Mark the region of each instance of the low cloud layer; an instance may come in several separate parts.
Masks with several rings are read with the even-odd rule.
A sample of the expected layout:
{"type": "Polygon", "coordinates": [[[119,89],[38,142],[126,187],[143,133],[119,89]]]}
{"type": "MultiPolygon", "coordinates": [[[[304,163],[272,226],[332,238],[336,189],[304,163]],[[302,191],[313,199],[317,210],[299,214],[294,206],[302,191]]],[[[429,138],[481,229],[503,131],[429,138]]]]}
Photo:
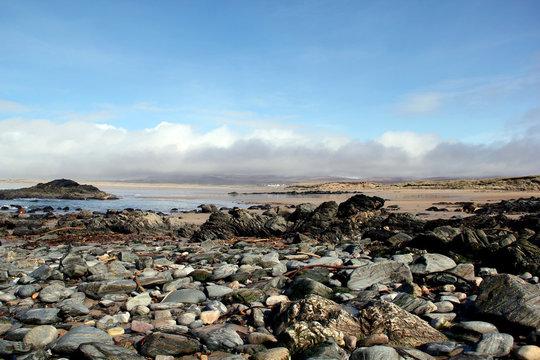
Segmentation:
{"type": "Polygon", "coordinates": [[[68,122],[59,124],[46,120],[31,120],[13,118],[0,121],[0,158],[1,178],[41,178],[46,179],[62,177],[91,180],[174,179],[181,180],[209,175],[240,175],[294,177],[303,176],[336,176],[359,177],[508,176],[540,173],[540,139],[536,120],[529,123],[529,131],[508,142],[485,145],[473,145],[441,140],[437,134],[423,134],[395,131],[385,133],[373,141],[360,141],[343,138],[313,138],[297,131],[285,129],[260,129],[241,134],[223,126],[204,133],[198,132],[190,125],[162,123],[156,127],[139,131],[129,131],[108,125],[83,122],[68,122]]]}

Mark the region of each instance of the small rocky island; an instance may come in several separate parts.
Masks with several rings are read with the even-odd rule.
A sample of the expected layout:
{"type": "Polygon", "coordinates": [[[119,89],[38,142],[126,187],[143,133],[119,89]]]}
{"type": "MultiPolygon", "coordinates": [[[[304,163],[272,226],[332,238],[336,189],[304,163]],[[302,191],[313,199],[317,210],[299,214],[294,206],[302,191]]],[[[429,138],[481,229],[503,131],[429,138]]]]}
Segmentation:
{"type": "Polygon", "coordinates": [[[66,179],[59,179],[44,183],[39,183],[36,185],[31,187],[18,189],[0,190],[0,200],[10,200],[20,198],[62,199],[75,200],[84,200],[91,199],[104,200],[119,199],[114,195],[106,193],[91,185],[82,185],[72,180],[66,179]]]}

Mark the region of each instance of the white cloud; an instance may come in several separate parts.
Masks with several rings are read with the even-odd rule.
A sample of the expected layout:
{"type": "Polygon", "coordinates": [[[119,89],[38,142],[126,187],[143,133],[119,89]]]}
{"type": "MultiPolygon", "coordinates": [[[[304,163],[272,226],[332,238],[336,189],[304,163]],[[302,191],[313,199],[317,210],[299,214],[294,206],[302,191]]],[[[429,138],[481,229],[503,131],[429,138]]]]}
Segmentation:
{"type": "Polygon", "coordinates": [[[405,116],[432,115],[436,113],[443,106],[443,102],[445,95],[441,93],[431,92],[433,93],[423,93],[409,94],[404,97],[396,107],[397,112],[405,116]]]}
{"type": "Polygon", "coordinates": [[[105,121],[117,118],[115,114],[110,111],[106,110],[102,110],[100,111],[80,113],[72,113],[62,116],[61,119],[72,121],[77,121],[86,122],[84,121],[94,122],[105,121]]]}
{"type": "Polygon", "coordinates": [[[164,122],[153,128],[135,131],[130,131],[105,124],[96,124],[88,122],[68,122],[60,124],[48,120],[14,118],[0,121],[0,166],[3,178],[53,178],[62,177],[88,179],[143,179],[150,176],[169,180],[208,175],[232,174],[294,176],[344,176],[357,177],[380,176],[463,176],[518,175],[540,173],[540,166],[537,160],[540,154],[540,138],[523,136],[508,142],[480,146],[468,145],[455,141],[443,141],[435,134],[422,134],[400,131],[386,132],[374,141],[359,141],[348,138],[314,137],[298,131],[274,128],[237,132],[224,125],[203,133],[189,125],[164,122]]]}
{"type": "Polygon", "coordinates": [[[399,148],[409,155],[415,157],[424,155],[435,148],[440,143],[438,134],[420,134],[408,131],[387,131],[375,141],[389,148],[399,148]]]}
{"type": "Polygon", "coordinates": [[[25,106],[15,102],[0,99],[0,113],[22,113],[27,112],[32,110],[32,108],[27,106],[25,106]]]}

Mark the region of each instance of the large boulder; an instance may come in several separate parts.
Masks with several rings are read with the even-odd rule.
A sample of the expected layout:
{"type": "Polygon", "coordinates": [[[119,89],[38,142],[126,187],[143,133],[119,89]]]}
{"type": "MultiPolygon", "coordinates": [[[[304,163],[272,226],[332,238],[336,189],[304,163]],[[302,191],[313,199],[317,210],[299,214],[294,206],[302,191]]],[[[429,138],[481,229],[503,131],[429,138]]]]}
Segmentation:
{"type": "Polygon", "coordinates": [[[340,305],[332,301],[316,295],[311,295],[305,299],[295,302],[284,302],[277,304],[273,307],[271,317],[273,320],[274,333],[291,349],[293,353],[299,353],[318,344],[324,342],[332,336],[338,344],[343,345],[343,338],[348,335],[357,336],[362,329],[362,327],[358,320],[340,305]]]}
{"type": "Polygon", "coordinates": [[[375,196],[367,196],[363,194],[359,194],[350,198],[344,202],[339,205],[337,215],[339,218],[343,218],[355,216],[357,213],[367,211],[378,210],[384,206],[385,200],[379,197],[375,196]]]}
{"type": "Polygon", "coordinates": [[[219,212],[213,213],[209,218],[192,237],[192,241],[200,241],[222,239],[230,239],[236,236],[257,236],[266,237],[270,235],[274,232],[279,231],[280,227],[273,227],[271,223],[266,228],[267,219],[266,217],[251,213],[244,209],[235,208],[227,214],[219,212]]]}
{"type": "Polygon", "coordinates": [[[515,325],[533,328],[540,328],[540,290],[537,286],[528,283],[514,275],[504,274],[500,274],[487,277],[480,286],[476,306],[479,312],[484,314],[493,316],[508,323],[515,325]]]}
{"type": "Polygon", "coordinates": [[[445,336],[419,317],[404,310],[400,307],[392,303],[381,301],[375,301],[368,304],[361,309],[357,317],[361,328],[356,332],[356,336],[363,336],[375,334],[386,334],[389,340],[389,344],[395,346],[416,347],[429,342],[442,341],[447,340],[445,336]]]}

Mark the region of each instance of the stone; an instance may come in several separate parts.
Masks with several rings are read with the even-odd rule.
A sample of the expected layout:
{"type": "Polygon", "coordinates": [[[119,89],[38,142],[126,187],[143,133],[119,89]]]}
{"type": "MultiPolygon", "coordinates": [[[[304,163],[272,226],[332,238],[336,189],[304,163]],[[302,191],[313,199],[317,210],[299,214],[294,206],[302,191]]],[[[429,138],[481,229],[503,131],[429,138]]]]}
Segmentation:
{"type": "Polygon", "coordinates": [[[247,342],[250,344],[263,344],[267,342],[277,343],[275,342],[279,341],[271,334],[260,332],[253,332],[249,334],[247,338],[247,342]]]}
{"type": "Polygon", "coordinates": [[[311,294],[321,296],[326,298],[330,298],[333,292],[331,288],[315,280],[308,278],[298,278],[293,281],[293,283],[286,289],[285,294],[293,300],[297,300],[302,299],[311,294]]]}
{"type": "Polygon", "coordinates": [[[271,307],[276,304],[289,301],[289,298],[285,295],[276,295],[272,296],[269,296],[266,300],[266,305],[270,307],[271,307]]]}
{"type": "Polygon", "coordinates": [[[194,289],[181,289],[175,291],[171,293],[162,300],[162,303],[182,303],[197,304],[202,302],[206,299],[206,295],[202,291],[194,289]]]}
{"type": "Polygon", "coordinates": [[[421,346],[421,350],[425,352],[430,355],[437,356],[447,356],[455,350],[458,345],[455,341],[437,341],[435,342],[430,342],[425,344],[421,346]]]}
{"type": "Polygon", "coordinates": [[[34,285],[23,285],[19,287],[15,293],[15,295],[19,297],[20,298],[27,298],[32,296],[36,291],[34,285]]]}
{"type": "Polygon", "coordinates": [[[284,347],[276,347],[278,348],[274,348],[262,351],[255,354],[251,357],[251,359],[256,360],[289,360],[290,358],[290,353],[288,349],[284,347]]]}
{"type": "Polygon", "coordinates": [[[216,310],[212,310],[208,311],[202,311],[200,315],[199,314],[200,320],[202,320],[204,325],[212,324],[218,320],[221,314],[220,311],[216,310]]]}
{"type": "Polygon", "coordinates": [[[422,299],[410,294],[404,293],[398,293],[396,297],[391,301],[405,310],[409,312],[413,313],[417,315],[422,315],[436,311],[437,309],[436,305],[430,301],[422,299]]]}
{"type": "Polygon", "coordinates": [[[272,313],[270,318],[274,319],[271,325],[274,327],[274,334],[283,339],[284,343],[288,344],[288,348],[294,353],[298,353],[326,340],[332,336],[338,344],[342,345],[344,336],[349,335],[356,336],[363,334],[361,325],[358,320],[340,305],[332,301],[316,295],[311,295],[305,299],[300,300],[296,302],[285,302],[276,304],[272,309],[272,313]]]}
{"type": "Polygon", "coordinates": [[[40,301],[47,303],[53,303],[58,302],[64,299],[73,294],[74,290],[68,289],[63,285],[59,284],[51,284],[40,291],[39,296],[40,301]]]}
{"type": "Polygon", "coordinates": [[[142,321],[135,320],[131,322],[130,328],[132,332],[145,334],[152,330],[154,328],[152,324],[142,321]]]}
{"type": "Polygon", "coordinates": [[[27,324],[44,325],[49,324],[53,324],[60,321],[59,314],[61,309],[55,308],[41,308],[39,309],[33,309],[17,313],[15,317],[20,321],[27,324]]]}
{"type": "Polygon", "coordinates": [[[233,289],[230,288],[226,286],[220,285],[210,285],[206,287],[206,291],[208,295],[208,298],[220,298],[224,296],[233,292],[233,289]]]}
{"type": "Polygon", "coordinates": [[[86,315],[90,313],[90,311],[88,307],[83,304],[78,302],[68,301],[67,302],[68,298],[67,300],[59,305],[59,307],[61,310],[62,314],[73,316],[75,316],[86,315]]]}
{"type": "Polygon", "coordinates": [[[453,311],[454,310],[454,306],[452,302],[448,301],[441,301],[436,303],[435,302],[436,309],[437,307],[436,312],[441,313],[449,313],[453,311]]]}
{"type": "Polygon", "coordinates": [[[144,292],[142,293],[137,295],[127,301],[125,305],[127,311],[131,311],[133,309],[138,306],[147,306],[151,304],[152,298],[151,298],[149,293],[148,292],[144,292]]]}
{"type": "Polygon", "coordinates": [[[374,345],[376,346],[358,348],[352,352],[350,360],[400,360],[400,356],[398,352],[393,348],[389,346],[374,345]]]}
{"type": "Polygon", "coordinates": [[[30,344],[35,347],[39,348],[44,347],[48,345],[57,339],[58,335],[58,330],[54,326],[47,325],[38,326],[33,328],[23,337],[23,343],[30,344]]]}
{"type": "Polygon", "coordinates": [[[0,356],[1,356],[7,359],[11,358],[15,355],[25,354],[32,350],[32,345],[21,342],[5,340],[0,339],[0,356]]]}
{"type": "Polygon", "coordinates": [[[540,360],[540,348],[539,346],[531,345],[520,346],[515,352],[515,355],[518,360],[540,360]]]}
{"type": "Polygon", "coordinates": [[[60,354],[73,354],[81,344],[88,343],[93,343],[114,344],[112,337],[104,331],[90,326],[80,326],[71,329],[57,341],[53,348],[53,352],[60,354]]]}
{"type": "Polygon", "coordinates": [[[407,264],[399,261],[384,261],[371,264],[355,269],[351,274],[347,286],[352,290],[363,290],[375,284],[381,283],[382,284],[387,284],[399,282],[405,282],[412,283],[412,274],[407,264]]]}
{"type": "Polygon", "coordinates": [[[379,301],[373,301],[360,310],[358,316],[358,321],[361,326],[356,335],[362,335],[384,333],[388,335],[390,345],[410,347],[417,347],[425,343],[437,341],[447,341],[446,337],[441,333],[431,327],[428,323],[417,316],[402,309],[398,306],[392,303],[379,301]]]}
{"type": "Polygon", "coordinates": [[[512,336],[508,334],[500,333],[490,333],[483,335],[481,341],[477,344],[476,348],[476,352],[484,354],[491,355],[497,357],[502,357],[510,354],[513,346],[514,340],[512,336]]]}
{"type": "Polygon", "coordinates": [[[69,278],[80,278],[86,274],[88,267],[86,263],[81,256],[73,253],[69,253],[61,262],[61,272],[69,278]]]}
{"type": "Polygon", "coordinates": [[[410,264],[410,269],[413,274],[419,275],[423,275],[438,272],[446,271],[452,269],[456,267],[456,263],[450,258],[444,255],[438,254],[430,253],[420,256],[411,266],[410,264]]]}
{"type": "Polygon", "coordinates": [[[318,344],[311,348],[305,351],[302,355],[305,358],[314,360],[315,359],[322,359],[345,360],[349,360],[349,354],[342,348],[337,344],[333,338],[329,338],[328,340],[322,343],[318,344]]]}
{"type": "Polygon", "coordinates": [[[235,330],[229,327],[225,326],[220,328],[213,330],[209,332],[206,338],[206,344],[209,350],[228,349],[232,349],[236,347],[244,344],[242,339],[235,330]]]}
{"type": "Polygon", "coordinates": [[[144,357],[131,350],[121,346],[106,344],[99,343],[95,342],[96,343],[89,343],[81,344],[74,355],[74,358],[81,359],[98,359],[131,360],[131,359],[138,360],[144,360],[144,357]]]}
{"type": "Polygon", "coordinates": [[[113,294],[126,294],[130,293],[135,290],[137,286],[135,281],[126,279],[115,279],[111,280],[107,280],[87,283],[83,283],[79,285],[79,290],[83,292],[91,298],[100,300],[104,295],[113,294]]]}
{"type": "Polygon", "coordinates": [[[540,288],[532,284],[528,283],[516,276],[507,274],[500,274],[486,277],[480,286],[476,306],[480,313],[492,315],[504,320],[510,323],[532,328],[540,328],[540,288]]]}
{"type": "Polygon", "coordinates": [[[388,344],[389,340],[388,336],[386,334],[380,333],[378,334],[372,334],[365,337],[361,339],[357,344],[361,347],[370,347],[376,345],[384,345],[388,344]]]}
{"type": "Polygon", "coordinates": [[[9,331],[13,328],[13,324],[9,321],[9,319],[1,317],[0,320],[0,335],[2,335],[9,331]]]}
{"type": "Polygon", "coordinates": [[[123,335],[125,332],[124,328],[120,327],[114,327],[107,330],[107,333],[113,337],[123,335]]]}
{"type": "Polygon", "coordinates": [[[178,334],[174,334],[158,332],[154,332],[147,336],[141,346],[140,351],[142,355],[152,357],[159,355],[166,355],[179,356],[192,354],[200,350],[201,345],[197,340],[178,334]]]}
{"type": "Polygon", "coordinates": [[[196,320],[196,314],[191,312],[184,312],[178,316],[177,320],[180,325],[184,325],[187,326],[189,325],[196,320]]]}

